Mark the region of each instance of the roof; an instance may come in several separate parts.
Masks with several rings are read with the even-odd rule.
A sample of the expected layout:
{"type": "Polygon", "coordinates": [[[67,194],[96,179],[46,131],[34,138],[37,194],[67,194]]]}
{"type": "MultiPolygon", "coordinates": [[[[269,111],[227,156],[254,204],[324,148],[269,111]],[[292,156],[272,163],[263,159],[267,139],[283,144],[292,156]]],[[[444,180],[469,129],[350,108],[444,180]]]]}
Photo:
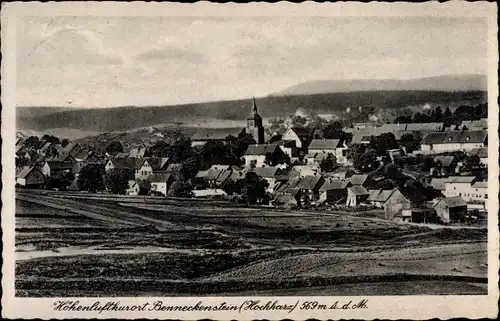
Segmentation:
{"type": "Polygon", "coordinates": [[[473,184],[472,185],[473,188],[487,188],[488,184],[487,181],[483,181],[485,182],[476,182],[473,184]]]}
{"type": "Polygon", "coordinates": [[[17,173],[16,174],[16,178],[25,178],[33,169],[39,170],[34,167],[25,166],[17,173]]]}
{"type": "Polygon", "coordinates": [[[477,130],[483,129],[487,129],[488,123],[487,119],[481,119],[479,120],[465,120],[461,122],[460,127],[463,128],[464,126],[468,129],[479,129],[477,130]]]}
{"type": "Polygon", "coordinates": [[[440,162],[442,166],[447,167],[448,167],[452,164],[454,160],[454,156],[436,156],[434,159],[435,162],[440,162]]]}
{"type": "Polygon", "coordinates": [[[431,181],[430,185],[435,189],[438,190],[445,190],[445,183],[449,180],[446,178],[433,178],[431,181]]]}
{"type": "Polygon", "coordinates": [[[390,197],[394,191],[394,189],[390,189],[392,190],[369,190],[370,195],[368,198],[369,201],[384,202],[386,202],[390,197]]]}
{"type": "Polygon", "coordinates": [[[272,144],[267,144],[269,145],[263,144],[255,144],[249,145],[247,150],[244,155],[265,155],[268,153],[273,153],[278,147],[279,146],[274,143],[272,144]]]}
{"type": "Polygon", "coordinates": [[[61,150],[61,153],[69,154],[73,156],[75,154],[80,151],[79,150],[80,145],[77,143],[69,143],[68,145],[61,150]]]}
{"type": "Polygon", "coordinates": [[[93,151],[89,150],[81,150],[73,154],[73,156],[75,159],[85,161],[89,156],[93,154],[93,151]]]}
{"type": "Polygon", "coordinates": [[[275,177],[277,180],[288,180],[288,179],[300,176],[300,172],[298,171],[294,168],[288,168],[286,169],[281,169],[276,172],[275,177]]]}
{"type": "Polygon", "coordinates": [[[115,168],[126,169],[139,169],[142,165],[145,159],[141,159],[133,157],[126,157],[124,158],[114,158],[110,159],[110,160],[115,168]]]}
{"type": "Polygon", "coordinates": [[[447,183],[472,183],[475,181],[476,177],[472,176],[451,176],[447,178],[447,183]]]}
{"type": "Polygon", "coordinates": [[[276,167],[256,167],[258,168],[254,168],[253,171],[254,172],[261,177],[266,178],[274,178],[274,176],[278,170],[280,168],[276,167]]]}
{"type": "Polygon", "coordinates": [[[314,158],[315,161],[322,161],[326,159],[330,156],[330,157],[334,157],[334,155],[330,153],[318,152],[309,152],[307,156],[309,158],[314,158]]]}
{"type": "Polygon", "coordinates": [[[349,183],[348,181],[344,180],[340,180],[328,179],[330,180],[326,180],[322,186],[320,187],[320,191],[337,190],[339,190],[346,189],[349,183]]]}
{"type": "Polygon", "coordinates": [[[446,137],[444,143],[484,143],[487,138],[487,131],[483,130],[471,130],[469,131],[454,131],[448,132],[446,137]]]}
{"type": "Polygon", "coordinates": [[[204,189],[202,190],[193,190],[194,197],[198,197],[215,196],[226,196],[227,194],[224,190],[220,189],[204,189]]]}
{"type": "Polygon", "coordinates": [[[291,127],[290,129],[300,138],[302,139],[311,137],[313,134],[315,130],[315,128],[311,127],[291,127]]]}
{"type": "Polygon", "coordinates": [[[237,128],[200,128],[191,136],[191,140],[194,141],[219,140],[226,140],[228,136],[237,137],[246,129],[238,126],[237,128]]]}
{"type": "Polygon", "coordinates": [[[225,181],[229,178],[230,178],[231,174],[232,174],[232,170],[224,170],[217,176],[216,181],[220,182],[224,182],[225,181]]]}
{"type": "Polygon", "coordinates": [[[296,193],[284,193],[282,194],[278,194],[275,199],[274,202],[280,204],[297,203],[297,201],[295,198],[296,193]]]}
{"type": "Polygon", "coordinates": [[[292,178],[291,178],[277,189],[276,192],[278,193],[282,193],[287,192],[291,189],[296,187],[300,180],[300,178],[296,177],[292,178]]]}
{"type": "Polygon", "coordinates": [[[311,175],[307,176],[301,177],[298,183],[295,187],[295,188],[302,189],[319,189],[323,183],[324,179],[322,176],[318,175],[311,175]]]}
{"type": "Polygon", "coordinates": [[[419,202],[426,201],[426,198],[420,191],[413,188],[396,188],[391,196],[393,195],[396,190],[399,190],[404,197],[409,201],[413,203],[414,202],[419,202]]]}
{"type": "Polygon", "coordinates": [[[150,158],[147,158],[146,160],[151,167],[152,167],[153,171],[159,171],[165,169],[166,166],[169,160],[169,158],[161,158],[154,157],[150,158]]]}
{"type": "Polygon", "coordinates": [[[239,170],[233,170],[231,174],[228,178],[229,180],[234,181],[236,181],[245,178],[245,171],[239,170]]]}
{"type": "Polygon", "coordinates": [[[166,171],[172,172],[175,171],[180,171],[182,169],[183,165],[182,163],[172,163],[167,166],[166,171]]]}
{"type": "Polygon", "coordinates": [[[348,191],[349,190],[354,194],[358,196],[363,195],[369,195],[370,193],[362,186],[350,186],[352,187],[348,187],[348,191]]]}
{"type": "Polygon", "coordinates": [[[426,135],[422,138],[421,143],[423,145],[440,144],[444,143],[445,140],[448,133],[444,132],[440,132],[442,133],[430,133],[426,135]]]}
{"type": "Polygon", "coordinates": [[[487,158],[488,156],[488,148],[479,148],[471,150],[471,154],[476,155],[481,158],[487,158]]]}
{"type": "Polygon", "coordinates": [[[275,144],[279,146],[288,147],[296,147],[296,141],[294,140],[280,140],[272,142],[272,144],[275,144]]]}
{"type": "Polygon", "coordinates": [[[363,185],[366,181],[368,179],[368,175],[365,175],[355,174],[349,180],[352,185],[363,185]]]}
{"type": "Polygon", "coordinates": [[[155,173],[151,176],[149,180],[152,182],[167,182],[172,176],[172,174],[170,173],[163,172],[161,173],[155,173]]]}
{"type": "Polygon", "coordinates": [[[393,133],[397,131],[402,131],[406,130],[407,124],[403,124],[405,123],[401,124],[382,124],[378,129],[377,127],[377,131],[379,134],[386,133],[393,133]]]}
{"type": "Polygon", "coordinates": [[[67,162],[51,161],[47,161],[46,163],[50,168],[52,170],[68,170],[73,169],[74,165],[74,163],[72,162],[67,162]]]}
{"type": "Polygon", "coordinates": [[[440,202],[444,202],[448,207],[452,207],[467,206],[467,203],[460,197],[447,197],[449,198],[444,198],[439,201],[436,205],[437,206],[440,202]]]}
{"type": "Polygon", "coordinates": [[[131,157],[144,157],[144,155],[146,152],[146,147],[141,147],[139,148],[134,148],[130,150],[129,155],[131,157]]]}
{"type": "Polygon", "coordinates": [[[406,127],[407,132],[408,131],[439,131],[443,130],[444,126],[444,123],[440,122],[435,122],[437,123],[408,123],[406,127]]]}
{"type": "Polygon", "coordinates": [[[309,150],[313,150],[317,149],[322,150],[329,149],[333,149],[337,148],[340,144],[340,139],[313,139],[310,144],[309,146],[309,150]]]}

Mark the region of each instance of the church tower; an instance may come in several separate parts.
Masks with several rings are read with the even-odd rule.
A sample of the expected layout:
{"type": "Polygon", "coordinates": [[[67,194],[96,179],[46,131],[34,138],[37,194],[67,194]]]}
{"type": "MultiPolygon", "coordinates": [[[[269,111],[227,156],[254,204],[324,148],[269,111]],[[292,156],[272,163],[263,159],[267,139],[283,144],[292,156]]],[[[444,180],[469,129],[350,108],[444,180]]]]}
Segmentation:
{"type": "Polygon", "coordinates": [[[251,117],[247,119],[247,133],[251,134],[256,142],[258,143],[256,144],[263,144],[265,143],[264,132],[263,121],[260,115],[258,115],[257,110],[256,101],[255,103],[255,98],[253,98],[252,115],[251,117]]]}

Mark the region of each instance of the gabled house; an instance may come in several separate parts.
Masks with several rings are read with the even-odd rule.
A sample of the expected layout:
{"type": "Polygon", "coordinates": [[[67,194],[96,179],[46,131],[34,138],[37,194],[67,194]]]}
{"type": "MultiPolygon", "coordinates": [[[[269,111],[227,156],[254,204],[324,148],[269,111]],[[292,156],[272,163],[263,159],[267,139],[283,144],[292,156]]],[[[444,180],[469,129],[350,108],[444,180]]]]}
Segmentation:
{"type": "Polygon", "coordinates": [[[151,191],[154,193],[159,193],[164,196],[166,196],[172,185],[176,180],[176,179],[172,173],[160,173],[158,172],[153,174],[150,178],[151,187],[151,191]]]}
{"type": "Polygon", "coordinates": [[[126,157],[128,158],[113,158],[109,159],[105,165],[105,171],[107,172],[113,169],[121,169],[126,170],[130,180],[136,179],[136,177],[143,176],[139,174],[139,170],[143,164],[144,160],[137,158],[132,158],[126,157]]]}
{"type": "Polygon", "coordinates": [[[291,188],[284,192],[277,195],[273,202],[276,206],[280,206],[282,207],[289,208],[294,207],[298,205],[300,200],[300,194],[298,189],[295,189],[291,188]]]}
{"type": "Polygon", "coordinates": [[[298,148],[297,148],[295,140],[278,140],[276,141],[270,142],[267,144],[273,144],[278,145],[279,148],[286,154],[291,158],[294,158],[299,156],[298,148]]]}
{"type": "MultiPolygon", "coordinates": [[[[421,194],[418,190],[409,188],[396,188],[391,195],[387,200],[384,205],[385,218],[388,220],[405,220],[403,213],[404,210],[408,211],[417,208],[426,208],[426,200],[425,196],[421,194]]],[[[411,215],[411,212],[408,213],[411,215]]]]}
{"type": "Polygon", "coordinates": [[[324,184],[325,180],[322,176],[318,175],[309,176],[301,177],[298,182],[294,187],[300,190],[302,199],[304,200],[308,199],[313,202],[318,201],[320,192],[319,191],[322,185],[324,184]]]}
{"type": "Polygon", "coordinates": [[[457,165],[457,162],[454,156],[436,156],[435,158],[434,156],[434,161],[436,164],[440,164],[440,174],[444,176],[446,176],[454,172],[457,165]]]}
{"type": "Polygon", "coordinates": [[[319,196],[319,201],[324,202],[330,204],[336,204],[343,201],[345,202],[347,197],[347,187],[350,185],[348,181],[342,180],[331,179],[327,179],[320,188],[319,191],[320,195],[319,196]]]}
{"type": "Polygon", "coordinates": [[[59,153],[61,154],[65,154],[73,156],[73,157],[81,152],[82,148],[78,143],[70,143],[61,149],[59,153]]]}
{"type": "Polygon", "coordinates": [[[487,168],[488,164],[488,148],[486,147],[482,148],[479,148],[471,150],[471,154],[479,157],[482,164],[484,164],[487,168]]]}
{"type": "Polygon", "coordinates": [[[368,175],[362,174],[356,174],[352,176],[351,176],[349,180],[349,183],[350,181],[351,185],[355,186],[357,185],[367,187],[372,184],[372,180],[368,175]]]}
{"type": "Polygon", "coordinates": [[[389,190],[385,190],[380,189],[376,190],[369,190],[370,195],[369,196],[367,200],[369,203],[373,205],[377,208],[383,208],[385,204],[394,191],[394,189],[389,190]]]}
{"type": "Polygon", "coordinates": [[[367,200],[370,194],[363,186],[359,185],[354,185],[356,186],[349,186],[347,189],[347,195],[346,206],[353,207],[355,207],[359,205],[367,200]]]}
{"type": "Polygon", "coordinates": [[[137,148],[132,148],[129,152],[129,157],[131,157],[144,158],[146,153],[147,149],[146,147],[135,147],[137,148]]]}
{"type": "Polygon", "coordinates": [[[451,197],[447,198],[444,198],[438,201],[434,208],[436,212],[442,223],[447,224],[455,222],[464,222],[467,215],[467,203],[460,197],[451,197]]]}
{"type": "Polygon", "coordinates": [[[16,185],[23,186],[21,187],[39,188],[43,186],[45,182],[45,178],[43,172],[39,169],[35,167],[31,166],[32,167],[26,166],[16,173],[16,185]]]}
{"type": "MultiPolygon", "coordinates": [[[[279,171],[279,167],[256,167],[258,168],[253,168],[251,171],[255,173],[259,176],[267,181],[269,185],[267,189],[268,192],[273,193],[274,193],[275,187],[276,189],[278,183],[275,177],[276,173],[279,171]]],[[[233,173],[237,173],[239,172],[233,171],[233,173]]]]}
{"type": "Polygon", "coordinates": [[[447,132],[431,133],[424,136],[421,142],[421,149],[423,153],[431,154],[434,153],[440,153],[456,151],[460,151],[469,152],[473,150],[487,146],[487,130],[472,131],[462,130],[460,131],[451,131],[447,132]]]}
{"type": "Polygon", "coordinates": [[[265,161],[267,155],[271,155],[272,159],[278,159],[285,154],[276,144],[252,144],[254,145],[249,145],[247,150],[244,155],[245,163],[246,168],[253,168],[266,166],[265,161]]]}
{"type": "Polygon", "coordinates": [[[325,155],[332,154],[335,158],[336,163],[346,165],[344,164],[348,164],[347,155],[348,151],[348,147],[339,139],[313,139],[310,144],[308,150],[309,154],[319,154],[325,155]]]}
{"type": "Polygon", "coordinates": [[[243,127],[238,127],[234,128],[200,128],[191,136],[192,146],[200,146],[205,144],[209,141],[218,141],[227,142],[237,138],[240,135],[246,133],[246,129],[243,127]]]}
{"type": "Polygon", "coordinates": [[[46,161],[42,168],[42,173],[46,176],[50,177],[59,174],[66,174],[72,172],[74,166],[74,162],[66,162],[50,161],[46,161]]]}
{"type": "Polygon", "coordinates": [[[128,185],[128,187],[126,191],[126,195],[132,196],[136,196],[139,194],[140,188],[139,184],[134,180],[129,180],[128,185]]]}
{"type": "Polygon", "coordinates": [[[447,197],[462,197],[466,201],[470,201],[471,187],[476,181],[476,177],[472,176],[450,176],[445,183],[445,187],[444,194],[447,197]]]}
{"type": "Polygon", "coordinates": [[[193,184],[199,187],[203,187],[214,188],[221,187],[224,182],[231,176],[232,170],[231,166],[227,165],[213,165],[207,170],[198,172],[193,181],[193,184]]]}
{"type": "Polygon", "coordinates": [[[293,127],[289,127],[282,136],[282,140],[287,141],[295,141],[296,146],[299,152],[298,156],[307,154],[308,148],[311,141],[312,141],[315,128],[293,127]]]}

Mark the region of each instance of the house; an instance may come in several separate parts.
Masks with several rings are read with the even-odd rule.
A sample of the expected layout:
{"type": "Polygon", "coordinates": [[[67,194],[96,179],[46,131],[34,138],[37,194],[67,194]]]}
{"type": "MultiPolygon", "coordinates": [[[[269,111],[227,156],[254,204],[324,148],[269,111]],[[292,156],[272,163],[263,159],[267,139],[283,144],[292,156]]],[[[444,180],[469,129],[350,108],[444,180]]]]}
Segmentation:
{"type": "Polygon", "coordinates": [[[280,148],[275,144],[253,144],[248,146],[248,148],[244,155],[245,162],[245,166],[248,168],[262,167],[265,166],[266,156],[269,155],[273,159],[278,159],[285,154],[284,153],[281,148],[280,148]]]}
{"type": "Polygon", "coordinates": [[[272,144],[274,144],[278,145],[281,150],[287,155],[291,158],[297,158],[299,155],[299,151],[296,145],[296,141],[294,140],[276,140],[278,141],[273,141],[272,144]]]}
{"type": "Polygon", "coordinates": [[[403,210],[410,210],[416,208],[426,208],[426,198],[418,190],[407,188],[395,188],[391,195],[387,200],[384,205],[385,219],[390,220],[403,220],[403,210]]]}
{"type": "Polygon", "coordinates": [[[299,174],[300,177],[310,176],[319,175],[321,172],[320,166],[312,164],[310,165],[297,165],[293,167],[299,174]]]}
{"type": "Polygon", "coordinates": [[[347,188],[347,195],[346,206],[353,207],[359,206],[362,202],[366,201],[370,194],[363,186],[357,185],[355,186],[351,186],[347,188]]]}
{"type": "Polygon", "coordinates": [[[390,190],[385,190],[380,189],[376,190],[369,190],[369,194],[370,194],[367,200],[369,203],[373,205],[377,208],[383,208],[385,204],[394,191],[394,189],[390,190]]]}
{"type": "MultiPolygon", "coordinates": [[[[279,169],[278,167],[258,167],[251,170],[253,172],[267,181],[269,185],[267,189],[268,192],[273,193],[275,188],[276,188],[278,183],[275,177],[275,176],[279,169]]],[[[237,171],[233,171],[233,173],[238,173],[237,171]]]]}
{"type": "Polygon", "coordinates": [[[227,194],[224,190],[216,188],[210,188],[212,189],[193,190],[193,196],[196,198],[208,198],[225,199],[229,196],[227,194]]]}
{"type": "Polygon", "coordinates": [[[455,222],[464,222],[467,214],[467,204],[465,200],[460,197],[446,197],[448,198],[443,198],[437,202],[437,203],[434,207],[439,218],[442,223],[447,224],[455,222]]]}
{"type": "Polygon", "coordinates": [[[287,191],[288,192],[277,194],[273,202],[276,206],[279,206],[287,208],[291,208],[297,206],[298,206],[300,199],[300,194],[298,189],[294,189],[292,188],[287,191]]]}
{"type": "Polygon", "coordinates": [[[488,148],[486,147],[482,148],[472,149],[470,153],[479,157],[482,164],[484,164],[487,168],[488,164],[488,148]]]}
{"type": "Polygon", "coordinates": [[[320,167],[322,162],[330,157],[335,163],[336,161],[335,157],[333,154],[329,153],[325,153],[311,152],[311,151],[307,154],[306,159],[306,164],[311,165],[315,167],[320,167]]]}
{"type": "Polygon", "coordinates": [[[306,200],[307,199],[314,202],[319,200],[319,191],[322,185],[324,184],[325,180],[322,176],[318,175],[309,176],[301,177],[297,183],[294,187],[300,190],[302,199],[306,200]]]}
{"type": "Polygon", "coordinates": [[[44,175],[49,177],[61,173],[65,174],[68,173],[72,172],[73,166],[74,168],[74,163],[72,162],[66,162],[50,161],[46,161],[43,166],[42,168],[42,172],[44,175]]]}
{"type": "Polygon", "coordinates": [[[471,200],[470,196],[472,192],[471,187],[476,181],[476,177],[472,176],[450,176],[445,184],[445,189],[444,193],[445,197],[461,197],[467,202],[471,200]]]}
{"type": "Polygon", "coordinates": [[[298,156],[307,154],[308,148],[310,143],[313,138],[313,133],[314,135],[315,128],[298,127],[289,127],[282,136],[282,140],[287,141],[295,141],[295,146],[297,147],[299,154],[298,156]]]}
{"type": "Polygon", "coordinates": [[[347,187],[349,186],[349,182],[344,180],[331,179],[327,179],[320,188],[319,191],[320,195],[319,196],[319,201],[324,202],[330,204],[335,204],[339,202],[346,201],[347,193],[347,187]]]}
{"type": "Polygon", "coordinates": [[[232,168],[228,165],[213,165],[207,170],[203,171],[199,171],[195,177],[193,184],[200,186],[209,186],[210,188],[219,187],[228,179],[231,177],[232,172],[232,168]]]}
{"type": "Polygon", "coordinates": [[[135,175],[137,180],[138,179],[146,179],[155,172],[161,172],[166,171],[167,168],[169,163],[169,158],[156,158],[152,157],[150,158],[143,159],[142,163],[138,169],[135,175]]]}
{"type": "Polygon", "coordinates": [[[467,194],[470,200],[469,208],[477,208],[481,210],[487,211],[488,207],[488,185],[487,180],[483,182],[476,182],[472,184],[470,190],[467,194]]]}
{"type": "Polygon", "coordinates": [[[242,134],[246,133],[246,129],[241,127],[237,127],[235,128],[200,128],[191,136],[192,146],[201,146],[205,144],[209,141],[218,141],[227,142],[232,140],[238,137],[242,134]]]}
{"type": "Polygon", "coordinates": [[[20,186],[33,188],[37,188],[42,187],[45,183],[45,178],[43,172],[39,169],[35,167],[30,167],[26,166],[19,171],[16,175],[16,184],[20,186]]]}
{"type": "Polygon", "coordinates": [[[129,180],[128,185],[128,187],[126,191],[126,195],[135,196],[136,196],[139,194],[140,188],[138,183],[134,180],[129,180]]]}
{"type": "Polygon", "coordinates": [[[422,138],[421,145],[421,149],[423,153],[431,154],[434,153],[440,153],[456,151],[460,151],[469,152],[473,150],[487,146],[487,130],[469,131],[463,130],[461,131],[454,131],[434,133],[427,134],[422,138]]]}
{"type": "Polygon", "coordinates": [[[141,177],[139,170],[143,164],[144,160],[143,159],[126,157],[127,158],[112,158],[107,161],[105,165],[105,171],[107,172],[113,169],[122,169],[127,171],[130,180],[136,179],[136,176],[141,177]]]}
{"type": "Polygon", "coordinates": [[[371,182],[371,178],[368,177],[370,176],[363,174],[354,174],[349,180],[349,181],[353,186],[357,185],[367,187],[371,182]]]}
{"type": "MultiPolygon", "coordinates": [[[[446,176],[454,172],[457,165],[457,163],[454,156],[436,156],[435,158],[434,156],[434,161],[436,164],[440,164],[441,169],[440,172],[441,175],[446,176]]],[[[433,168],[432,170],[431,168],[431,174],[432,172],[433,168]]]]}
{"type": "Polygon", "coordinates": [[[342,164],[347,164],[347,157],[348,147],[339,139],[313,139],[310,144],[308,149],[308,153],[311,154],[327,155],[330,154],[334,156],[337,163],[342,164]]]}
{"type": "Polygon", "coordinates": [[[129,153],[129,157],[133,157],[144,158],[146,153],[147,149],[146,147],[135,147],[137,148],[132,148],[129,153]]]}
{"type": "Polygon", "coordinates": [[[435,208],[428,208],[424,207],[418,208],[413,207],[411,208],[402,210],[401,218],[403,221],[417,223],[438,223],[439,219],[436,212],[435,208]]]}
{"type": "Polygon", "coordinates": [[[154,173],[150,178],[151,187],[151,191],[156,193],[160,193],[165,196],[166,196],[172,185],[176,180],[176,179],[172,173],[154,173]]]}
{"type": "Polygon", "coordinates": [[[61,149],[59,153],[62,154],[67,154],[73,156],[73,157],[81,152],[82,148],[78,143],[70,143],[61,149]]]}
{"type": "Polygon", "coordinates": [[[445,190],[445,185],[448,180],[448,178],[433,178],[430,183],[430,184],[434,189],[442,192],[443,194],[445,190]]]}
{"type": "Polygon", "coordinates": [[[486,117],[485,119],[475,120],[466,120],[462,121],[458,128],[461,130],[484,130],[488,128],[488,120],[486,117]]]}

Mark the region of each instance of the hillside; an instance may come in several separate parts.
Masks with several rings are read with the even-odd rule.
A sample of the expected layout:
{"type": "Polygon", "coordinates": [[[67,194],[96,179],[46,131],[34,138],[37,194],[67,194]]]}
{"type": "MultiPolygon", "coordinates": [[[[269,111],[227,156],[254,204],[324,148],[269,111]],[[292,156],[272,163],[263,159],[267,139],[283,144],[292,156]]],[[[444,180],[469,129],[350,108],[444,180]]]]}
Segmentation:
{"type": "Polygon", "coordinates": [[[389,79],[379,80],[375,79],[365,80],[361,79],[345,80],[322,80],[305,82],[285,89],[274,95],[300,95],[339,92],[372,91],[389,91],[412,90],[420,91],[424,90],[439,91],[487,91],[487,77],[483,75],[445,75],[447,76],[430,77],[426,78],[403,80],[389,79]]]}
{"type": "MultiPolygon", "coordinates": [[[[88,131],[101,132],[123,131],[161,124],[191,123],[202,118],[208,122],[212,120],[242,120],[250,116],[251,100],[239,100],[199,103],[168,106],[93,108],[69,110],[52,107],[36,107],[36,112],[32,113],[35,108],[31,107],[17,107],[17,130],[24,130],[45,131],[56,128],[69,128],[88,131]]],[[[347,107],[370,106],[380,110],[419,106],[426,104],[455,107],[461,104],[477,104],[486,102],[487,94],[483,91],[454,92],[432,91],[367,91],[363,92],[333,93],[306,95],[270,96],[256,99],[260,114],[266,118],[289,115],[301,109],[305,112],[314,112],[320,114],[341,114],[347,107]]]]}

